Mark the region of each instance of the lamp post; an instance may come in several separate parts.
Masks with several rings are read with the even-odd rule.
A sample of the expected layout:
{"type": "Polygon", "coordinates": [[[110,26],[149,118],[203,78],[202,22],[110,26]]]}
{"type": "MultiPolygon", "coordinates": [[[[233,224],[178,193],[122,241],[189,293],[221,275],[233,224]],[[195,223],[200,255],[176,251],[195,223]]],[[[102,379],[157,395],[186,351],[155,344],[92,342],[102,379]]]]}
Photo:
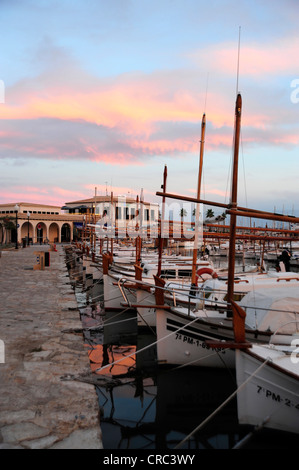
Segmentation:
{"type": "Polygon", "coordinates": [[[86,221],[86,217],[87,216],[83,215],[83,244],[85,241],[85,231],[86,221]]]}
{"type": "Polygon", "coordinates": [[[30,213],[28,210],[27,214],[28,220],[28,238],[27,243],[29,247],[29,221],[30,213]]]}
{"type": "Polygon", "coordinates": [[[18,249],[18,215],[19,207],[17,203],[14,208],[15,209],[16,217],[16,240],[15,249],[18,249]]]}

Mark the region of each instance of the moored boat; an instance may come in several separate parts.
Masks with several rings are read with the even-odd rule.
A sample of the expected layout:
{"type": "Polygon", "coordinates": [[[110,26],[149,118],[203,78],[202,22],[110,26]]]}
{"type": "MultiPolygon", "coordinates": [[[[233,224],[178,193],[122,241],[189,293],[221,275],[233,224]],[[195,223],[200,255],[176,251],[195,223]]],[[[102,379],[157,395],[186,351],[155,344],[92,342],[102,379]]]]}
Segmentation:
{"type": "Polygon", "coordinates": [[[240,424],[246,424],[274,429],[292,433],[299,433],[299,379],[298,356],[299,334],[293,334],[284,339],[283,345],[281,340],[265,344],[253,344],[249,350],[236,350],[236,373],[238,388],[237,400],[238,406],[238,417],[240,424]]]}
{"type": "Polygon", "coordinates": [[[299,434],[299,305],[299,293],[297,287],[278,291],[261,291],[258,296],[246,296],[243,301],[247,316],[251,311],[251,322],[257,324],[262,327],[274,330],[268,342],[259,344],[253,339],[250,350],[236,350],[236,374],[238,389],[237,399],[239,423],[265,427],[299,434]]]}

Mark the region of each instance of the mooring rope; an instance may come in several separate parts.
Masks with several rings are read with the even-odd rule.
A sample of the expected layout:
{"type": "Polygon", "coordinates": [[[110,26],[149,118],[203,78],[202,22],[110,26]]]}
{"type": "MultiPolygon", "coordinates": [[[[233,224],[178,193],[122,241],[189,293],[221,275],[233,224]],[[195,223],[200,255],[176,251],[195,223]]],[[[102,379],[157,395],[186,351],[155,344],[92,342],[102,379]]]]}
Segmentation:
{"type": "Polygon", "coordinates": [[[174,448],[176,449],[180,448],[186,441],[187,441],[197,432],[201,429],[220,411],[236,396],[238,392],[240,392],[255,375],[272,359],[268,357],[256,370],[252,375],[247,378],[231,395],[212,413],[199,425],[188,435],[174,448]]]}
{"type": "Polygon", "coordinates": [[[167,335],[148,345],[143,348],[128,355],[114,362],[103,367],[98,368],[93,372],[101,371],[106,368],[114,365],[122,361],[127,358],[140,353],[146,350],[164,340],[177,333],[177,332],[186,328],[199,319],[195,318],[187,324],[181,327],[167,335]]]}

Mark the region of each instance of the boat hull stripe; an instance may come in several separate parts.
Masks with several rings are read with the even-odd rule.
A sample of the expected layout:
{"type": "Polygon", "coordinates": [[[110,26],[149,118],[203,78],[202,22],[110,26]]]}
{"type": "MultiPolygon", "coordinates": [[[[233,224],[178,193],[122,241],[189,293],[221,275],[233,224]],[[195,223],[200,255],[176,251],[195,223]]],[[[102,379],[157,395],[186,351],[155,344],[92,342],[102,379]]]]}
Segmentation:
{"type": "MultiPolygon", "coordinates": [[[[223,340],[228,339],[232,339],[229,336],[225,337],[223,335],[212,332],[200,331],[197,329],[191,326],[190,326],[179,331],[183,334],[197,340],[204,341],[207,339],[221,339],[223,340]]],[[[184,323],[180,323],[174,320],[167,318],[166,330],[174,332],[176,331],[180,328],[184,326],[184,323]]]]}

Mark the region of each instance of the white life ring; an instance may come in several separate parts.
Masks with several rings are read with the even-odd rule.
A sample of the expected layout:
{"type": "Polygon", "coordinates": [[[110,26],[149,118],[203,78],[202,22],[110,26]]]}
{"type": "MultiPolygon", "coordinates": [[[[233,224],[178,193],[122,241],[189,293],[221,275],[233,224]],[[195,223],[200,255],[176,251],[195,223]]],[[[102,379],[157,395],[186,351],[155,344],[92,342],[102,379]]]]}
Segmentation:
{"type": "Polygon", "coordinates": [[[205,267],[206,268],[201,268],[197,270],[196,275],[196,279],[198,283],[198,278],[202,276],[202,274],[208,274],[214,279],[218,278],[218,275],[213,269],[205,267]]]}

